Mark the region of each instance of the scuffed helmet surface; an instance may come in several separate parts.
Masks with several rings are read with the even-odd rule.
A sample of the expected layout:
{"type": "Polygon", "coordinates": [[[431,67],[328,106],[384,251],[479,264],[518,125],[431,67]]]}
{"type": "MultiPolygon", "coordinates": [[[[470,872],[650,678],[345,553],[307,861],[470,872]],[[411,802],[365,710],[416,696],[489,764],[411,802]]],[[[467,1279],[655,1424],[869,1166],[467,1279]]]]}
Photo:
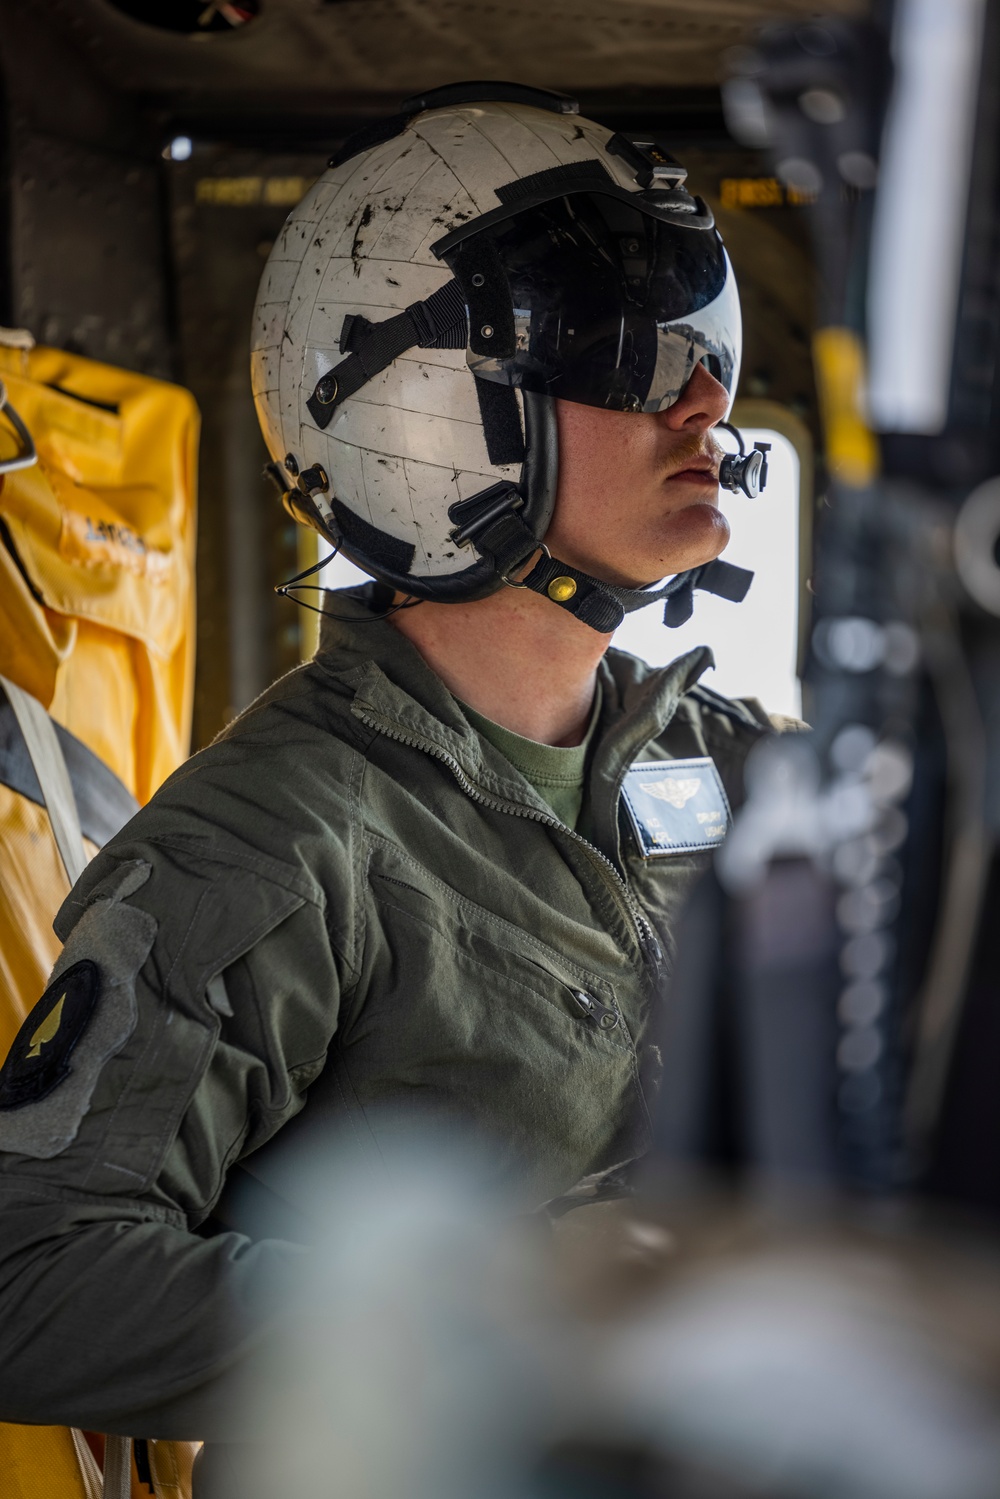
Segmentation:
{"type": "Polygon", "coordinates": [[[533,173],[596,158],[622,187],[636,189],[631,169],[604,151],[611,132],[592,122],[519,105],[488,103],[429,111],[414,118],[401,134],[326,171],[286,221],[268,260],[258,295],[252,341],[252,389],[265,440],[276,462],[293,453],[300,469],[320,464],[330,477],[332,493],[362,520],[414,548],[411,575],[430,579],[463,571],[473,559],[451,542],[448,507],[503,479],[518,481],[521,466],[493,466],[488,458],[475,385],[464,350],[411,348],[337,409],[326,432],[318,430],[305,405],[319,378],[342,358],[338,341],[346,314],[359,314],[378,323],[431,295],[452,277],[429,247],[452,229],[497,207],[496,190],[533,173]]]}

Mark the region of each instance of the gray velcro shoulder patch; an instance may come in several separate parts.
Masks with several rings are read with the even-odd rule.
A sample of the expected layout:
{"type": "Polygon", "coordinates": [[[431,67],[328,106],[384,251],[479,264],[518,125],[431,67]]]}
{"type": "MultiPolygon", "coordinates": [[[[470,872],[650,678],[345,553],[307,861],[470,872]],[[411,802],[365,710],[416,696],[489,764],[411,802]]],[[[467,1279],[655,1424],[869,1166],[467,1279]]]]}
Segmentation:
{"type": "Polygon", "coordinates": [[[56,1156],[72,1143],[88,1110],[101,1069],[126,1043],[137,1025],[136,978],[152,947],[158,926],[151,914],[122,902],[149,878],[151,866],[143,861],[129,861],[101,882],[94,899],[74,928],[54,969],[50,984],[22,1026],[0,1073],[0,1149],[44,1160],[56,1156]]]}

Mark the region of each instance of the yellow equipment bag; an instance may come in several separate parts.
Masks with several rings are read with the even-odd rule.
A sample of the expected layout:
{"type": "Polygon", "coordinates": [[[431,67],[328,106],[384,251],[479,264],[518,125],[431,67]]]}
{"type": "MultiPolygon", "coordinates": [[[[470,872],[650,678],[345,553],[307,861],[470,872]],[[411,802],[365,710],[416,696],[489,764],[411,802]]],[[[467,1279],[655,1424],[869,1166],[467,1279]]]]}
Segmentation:
{"type": "MultiPolygon", "coordinates": [[[[104,1482],[99,1457],[103,1460],[104,1438],[85,1438],[81,1432],[62,1427],[27,1427],[0,1423],[0,1494],[3,1499],[103,1499],[104,1482]]],[[[192,1467],[200,1443],[174,1441],[148,1441],[137,1463],[134,1451],[130,1458],[130,1499],[191,1499],[192,1467]]]]}
{"type": "Polygon", "coordinates": [[[10,540],[0,551],[0,672],[29,691],[63,724],[101,757],[142,803],[189,752],[194,654],[194,572],[196,465],[199,418],[192,396],[178,387],[53,349],[0,349],[0,373],[13,405],[35,439],[39,464],[5,476],[0,497],[0,518],[10,540]]]}
{"type": "MultiPolygon", "coordinates": [[[[57,350],[30,347],[30,339],[0,335],[0,381],[13,412],[0,417],[0,462],[14,457],[27,429],[39,461],[0,478],[0,678],[0,796],[0,1059],[44,987],[60,946],[50,924],[71,885],[66,870],[79,868],[188,755],[193,690],[196,458],[199,418],[192,396],[180,388],[57,350]],[[67,835],[28,741],[41,728],[57,773],[47,786],[64,789],[77,842],[75,857],[67,859],[67,835]]],[[[0,1496],[9,1499],[101,1499],[104,1439],[65,1428],[0,1425],[0,1496]]],[[[136,1443],[125,1484],[133,1499],[190,1499],[191,1467],[197,1443],[136,1443]]]]}
{"type": "MultiPolygon", "coordinates": [[[[0,673],[32,695],[142,803],[189,754],[194,654],[194,558],[198,412],[191,394],[178,387],[54,349],[4,347],[0,336],[0,381],[38,448],[38,464],[5,475],[0,483],[0,673]]],[[[0,954],[0,1051],[4,1054],[24,1015],[41,993],[59,948],[50,923],[67,890],[42,808],[0,784],[0,954]]],[[[0,416],[0,460],[13,456],[19,439],[0,416]]]]}
{"type": "Polygon", "coordinates": [[[0,1424],[0,1491],[6,1499],[77,1499],[101,1499],[102,1485],[100,1469],[82,1434],[59,1427],[29,1427],[0,1424]]]}

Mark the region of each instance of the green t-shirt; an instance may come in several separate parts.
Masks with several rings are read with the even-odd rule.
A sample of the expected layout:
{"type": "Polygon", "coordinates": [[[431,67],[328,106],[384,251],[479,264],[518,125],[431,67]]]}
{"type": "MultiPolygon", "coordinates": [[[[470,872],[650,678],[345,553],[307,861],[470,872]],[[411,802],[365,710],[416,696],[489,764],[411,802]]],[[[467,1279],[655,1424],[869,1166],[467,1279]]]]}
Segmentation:
{"type": "Polygon", "coordinates": [[[601,690],[598,686],[586,734],[581,744],[570,747],[552,746],[523,737],[483,716],[463,702],[459,705],[473,727],[513,764],[568,827],[576,829],[583,802],[587,756],[593,739],[601,708],[601,690]]]}

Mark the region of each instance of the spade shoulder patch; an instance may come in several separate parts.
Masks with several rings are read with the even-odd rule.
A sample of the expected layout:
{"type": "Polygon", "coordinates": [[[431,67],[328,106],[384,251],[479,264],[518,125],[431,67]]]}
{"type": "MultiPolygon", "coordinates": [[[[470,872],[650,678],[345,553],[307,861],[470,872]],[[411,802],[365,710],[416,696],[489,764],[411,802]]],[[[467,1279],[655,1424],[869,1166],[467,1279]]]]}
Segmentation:
{"type": "Polygon", "coordinates": [[[126,901],[149,877],[150,865],[142,861],[129,861],[108,873],[69,935],[45,993],[22,1026],[0,1074],[0,1151],[46,1160],[59,1155],[75,1141],[91,1105],[104,1066],[123,1049],[139,1023],[135,979],[153,947],[158,924],[147,911],[126,901]]]}
{"type": "Polygon", "coordinates": [[[676,855],[713,849],[723,841],[730,823],[730,808],[718,771],[710,756],[682,760],[638,762],[630,766],[624,781],[623,797],[642,858],[676,855]]]}
{"type": "Polygon", "coordinates": [[[53,981],[22,1023],[0,1072],[0,1110],[14,1109],[44,1098],[70,1075],[72,1052],[91,1022],[100,990],[100,972],[93,960],[85,959],[74,964],[53,981]]]}

